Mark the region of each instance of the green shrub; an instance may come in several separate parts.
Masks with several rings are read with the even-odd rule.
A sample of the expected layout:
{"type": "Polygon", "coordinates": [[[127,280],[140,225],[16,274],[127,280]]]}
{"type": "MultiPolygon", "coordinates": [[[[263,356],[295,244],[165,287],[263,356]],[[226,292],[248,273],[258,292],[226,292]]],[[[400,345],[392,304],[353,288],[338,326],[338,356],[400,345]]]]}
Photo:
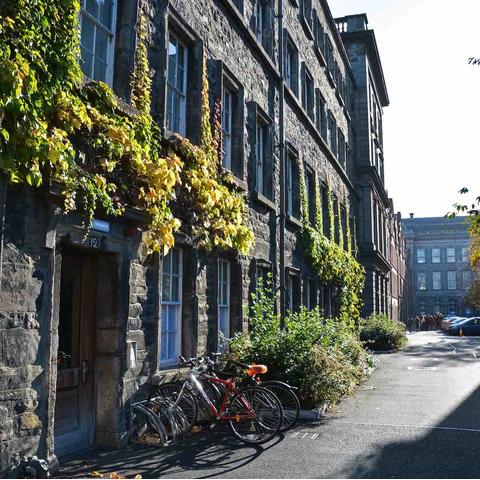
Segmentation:
{"type": "Polygon", "coordinates": [[[344,395],[352,392],[353,388],[365,378],[369,362],[369,357],[356,335],[339,321],[323,318],[319,309],[308,310],[303,308],[298,312],[289,314],[285,319],[285,329],[280,329],[279,317],[275,313],[273,296],[268,288],[259,288],[258,293],[254,295],[249,324],[249,332],[238,334],[230,342],[232,354],[245,362],[256,362],[266,364],[269,369],[267,376],[285,381],[299,388],[299,396],[303,405],[309,407],[335,403],[344,395]]]}
{"type": "Polygon", "coordinates": [[[372,314],[371,316],[360,321],[360,339],[367,348],[374,350],[397,350],[403,347],[407,342],[405,325],[401,322],[394,320],[383,314],[372,314]]]}

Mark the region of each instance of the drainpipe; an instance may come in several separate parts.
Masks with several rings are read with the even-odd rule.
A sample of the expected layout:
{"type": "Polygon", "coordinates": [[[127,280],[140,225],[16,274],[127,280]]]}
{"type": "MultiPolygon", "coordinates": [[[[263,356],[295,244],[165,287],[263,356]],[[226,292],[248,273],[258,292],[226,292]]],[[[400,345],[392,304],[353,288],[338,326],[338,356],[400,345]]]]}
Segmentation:
{"type": "Polygon", "coordinates": [[[3,262],[4,240],[4,232],[6,204],[7,180],[5,175],[0,175],[0,293],[2,288],[3,268],[3,262]]]}
{"type": "Polygon", "coordinates": [[[279,240],[280,286],[280,320],[281,328],[284,328],[285,322],[286,294],[285,263],[285,167],[285,143],[284,120],[284,53],[283,24],[283,0],[278,0],[278,17],[279,59],[278,63],[280,72],[279,89],[279,137],[280,147],[279,151],[280,163],[280,215],[279,220],[280,236],[279,240]]]}

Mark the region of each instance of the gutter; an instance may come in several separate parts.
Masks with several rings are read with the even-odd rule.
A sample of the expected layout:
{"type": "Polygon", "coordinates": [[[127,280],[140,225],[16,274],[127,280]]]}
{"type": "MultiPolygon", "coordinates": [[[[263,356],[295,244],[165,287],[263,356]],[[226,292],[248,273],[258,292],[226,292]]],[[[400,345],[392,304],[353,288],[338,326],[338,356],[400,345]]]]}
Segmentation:
{"type": "Polygon", "coordinates": [[[285,259],[285,223],[286,219],[285,198],[286,177],[285,158],[285,118],[284,77],[283,78],[284,67],[283,63],[284,57],[283,20],[283,0],[279,0],[278,5],[279,10],[278,15],[279,57],[279,63],[278,61],[280,75],[279,80],[279,135],[280,149],[279,153],[280,161],[280,213],[279,220],[280,236],[279,240],[280,292],[280,322],[281,328],[284,328],[285,322],[286,296],[285,259]]]}

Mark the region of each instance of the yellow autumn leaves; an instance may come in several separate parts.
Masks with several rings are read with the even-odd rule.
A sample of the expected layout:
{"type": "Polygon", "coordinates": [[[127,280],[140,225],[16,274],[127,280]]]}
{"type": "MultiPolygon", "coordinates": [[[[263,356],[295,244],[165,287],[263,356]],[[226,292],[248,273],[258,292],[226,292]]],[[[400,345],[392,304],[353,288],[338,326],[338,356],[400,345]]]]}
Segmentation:
{"type": "Polygon", "coordinates": [[[150,221],[145,227],[144,238],[150,251],[166,252],[175,244],[175,233],[183,226],[202,248],[232,248],[246,254],[253,242],[253,235],[246,223],[244,197],[236,189],[228,176],[221,172],[217,130],[212,135],[205,62],[204,71],[200,126],[201,136],[200,147],[178,136],[170,142],[162,137],[160,128],[150,114],[151,79],[148,58],[146,17],[142,13],[138,22],[136,64],[132,86],[132,105],[139,113],[124,112],[108,84],[100,82],[84,84],[78,62],[78,0],[53,1],[41,0],[41,14],[36,5],[26,0],[7,0],[9,16],[0,19],[0,168],[9,175],[12,182],[24,182],[34,187],[53,181],[63,184],[64,212],[81,209],[87,226],[91,223],[94,213],[100,209],[111,215],[122,215],[127,205],[142,209],[149,215],[150,221]]]}

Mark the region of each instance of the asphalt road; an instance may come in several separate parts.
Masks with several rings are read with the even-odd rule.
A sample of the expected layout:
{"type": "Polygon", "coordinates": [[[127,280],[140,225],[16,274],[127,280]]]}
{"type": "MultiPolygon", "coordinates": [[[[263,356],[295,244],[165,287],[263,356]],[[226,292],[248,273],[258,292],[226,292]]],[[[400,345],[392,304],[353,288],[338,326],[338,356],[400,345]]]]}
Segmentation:
{"type": "Polygon", "coordinates": [[[377,355],[377,367],[369,380],[354,397],[344,400],[320,422],[304,424],[277,441],[262,447],[247,447],[238,442],[225,429],[194,435],[178,444],[161,449],[150,447],[131,447],[118,451],[97,451],[63,464],[60,476],[85,476],[92,470],[130,476],[140,473],[143,478],[165,477],[172,478],[375,478],[480,478],[480,337],[447,337],[439,333],[421,332],[409,336],[409,344],[401,353],[377,355]]]}

